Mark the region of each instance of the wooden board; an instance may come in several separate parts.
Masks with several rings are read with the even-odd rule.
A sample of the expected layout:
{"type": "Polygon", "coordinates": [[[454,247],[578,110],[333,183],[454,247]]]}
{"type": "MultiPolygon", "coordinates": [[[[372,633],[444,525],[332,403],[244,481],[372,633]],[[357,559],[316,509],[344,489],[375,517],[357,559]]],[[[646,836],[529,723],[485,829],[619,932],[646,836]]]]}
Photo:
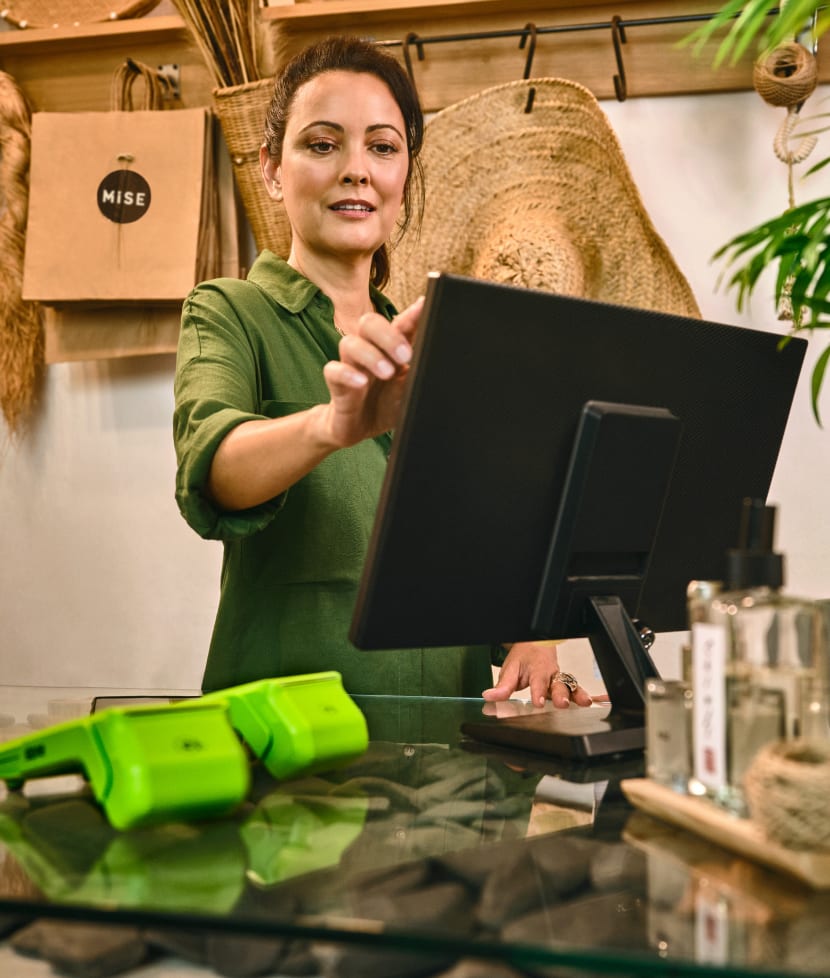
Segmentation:
{"type": "Polygon", "coordinates": [[[665,786],[647,779],[628,779],[621,782],[622,791],[631,804],[643,811],[703,837],[746,858],[795,877],[816,889],[830,889],[830,851],[811,852],[786,848],[768,839],[759,826],[750,820],[738,818],[706,799],[680,794],[665,786]]]}

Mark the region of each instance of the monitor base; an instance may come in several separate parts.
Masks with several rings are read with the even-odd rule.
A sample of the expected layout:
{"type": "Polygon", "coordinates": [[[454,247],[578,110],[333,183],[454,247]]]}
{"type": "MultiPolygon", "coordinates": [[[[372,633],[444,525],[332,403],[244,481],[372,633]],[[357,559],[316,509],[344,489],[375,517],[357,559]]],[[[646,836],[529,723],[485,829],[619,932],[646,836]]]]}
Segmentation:
{"type": "Polygon", "coordinates": [[[612,713],[610,704],[582,707],[572,706],[565,710],[556,709],[550,703],[543,707],[534,707],[529,704],[511,702],[507,704],[494,704],[494,716],[483,715],[481,719],[462,723],[461,733],[481,742],[523,750],[550,756],[588,761],[631,752],[643,752],[645,745],[645,725],[643,716],[626,716],[612,713]],[[509,707],[512,715],[497,715],[506,713],[505,707],[509,707]]]}

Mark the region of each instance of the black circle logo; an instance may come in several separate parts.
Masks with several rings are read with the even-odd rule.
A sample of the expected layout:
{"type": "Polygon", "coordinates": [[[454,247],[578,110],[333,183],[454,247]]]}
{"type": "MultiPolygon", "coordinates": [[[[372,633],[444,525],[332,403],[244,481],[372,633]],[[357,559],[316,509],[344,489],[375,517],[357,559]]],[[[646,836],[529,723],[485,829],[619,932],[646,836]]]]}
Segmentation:
{"type": "Polygon", "coordinates": [[[131,223],[143,217],[150,205],[151,197],[150,186],[144,177],[132,170],[122,169],[109,173],[98,186],[98,206],[101,212],[108,220],[122,224],[131,223]]]}

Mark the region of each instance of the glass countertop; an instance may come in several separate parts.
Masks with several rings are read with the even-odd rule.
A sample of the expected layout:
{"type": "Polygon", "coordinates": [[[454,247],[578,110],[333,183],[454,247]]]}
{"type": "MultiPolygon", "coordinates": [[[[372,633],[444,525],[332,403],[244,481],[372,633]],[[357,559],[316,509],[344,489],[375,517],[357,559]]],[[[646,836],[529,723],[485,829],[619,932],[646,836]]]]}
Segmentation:
{"type": "MultiPolygon", "coordinates": [[[[304,955],[322,974],[340,976],[444,975],[464,959],[498,961],[506,974],[649,975],[830,976],[830,896],[632,809],[619,788],[622,780],[643,775],[643,757],[634,754],[586,764],[481,744],[462,735],[462,724],[482,718],[482,700],[355,696],[368,722],[370,741],[366,754],[337,769],[280,783],[254,762],[249,796],[228,816],[122,831],[114,829],[77,773],[29,781],[20,792],[0,788],[0,918],[54,918],[135,925],[174,949],[202,931],[216,941],[253,941],[272,948],[275,962],[304,955]]],[[[54,722],[89,713],[95,697],[123,697],[125,691],[0,687],[0,738],[6,741],[54,722]]]]}

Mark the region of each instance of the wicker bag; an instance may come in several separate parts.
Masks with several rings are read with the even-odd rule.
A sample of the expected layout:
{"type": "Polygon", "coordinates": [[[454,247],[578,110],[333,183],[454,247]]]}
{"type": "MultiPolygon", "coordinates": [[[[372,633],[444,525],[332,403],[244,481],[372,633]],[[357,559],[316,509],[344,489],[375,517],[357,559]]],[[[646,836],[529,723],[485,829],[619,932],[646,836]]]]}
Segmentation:
{"type": "Polygon", "coordinates": [[[263,140],[266,111],[273,91],[273,79],[269,78],[230,87],[213,89],[214,110],[220,122],[233,166],[234,175],[241,199],[258,249],[266,248],[286,259],[290,249],[290,229],[282,206],[271,199],[266,192],[260,171],[259,154],[263,140]]]}

